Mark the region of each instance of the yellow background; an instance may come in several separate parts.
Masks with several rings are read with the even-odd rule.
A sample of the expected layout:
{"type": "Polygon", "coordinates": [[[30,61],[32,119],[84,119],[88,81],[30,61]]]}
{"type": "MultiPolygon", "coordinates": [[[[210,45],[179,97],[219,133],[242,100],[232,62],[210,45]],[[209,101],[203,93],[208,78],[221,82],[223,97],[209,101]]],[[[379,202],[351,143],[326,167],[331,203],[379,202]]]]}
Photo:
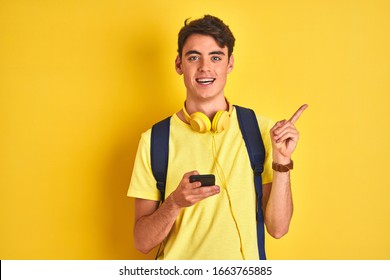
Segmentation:
{"type": "Polygon", "coordinates": [[[389,164],[390,24],[390,2],[386,0],[278,1],[186,1],[147,1],[103,0],[45,1],[0,0],[0,259],[134,259],[153,258],[154,252],[145,256],[135,251],[132,243],[133,201],[126,194],[140,134],[154,123],[179,109],[185,97],[182,78],[174,72],[177,34],[186,17],[196,18],[208,13],[221,17],[231,28],[237,40],[235,51],[235,68],[229,76],[226,94],[234,103],[254,108],[257,112],[276,120],[289,117],[303,102],[310,105],[297,124],[302,137],[294,156],[296,167],[292,175],[295,210],[289,235],[280,240],[266,239],[269,259],[390,259],[390,202],[389,164]]]}

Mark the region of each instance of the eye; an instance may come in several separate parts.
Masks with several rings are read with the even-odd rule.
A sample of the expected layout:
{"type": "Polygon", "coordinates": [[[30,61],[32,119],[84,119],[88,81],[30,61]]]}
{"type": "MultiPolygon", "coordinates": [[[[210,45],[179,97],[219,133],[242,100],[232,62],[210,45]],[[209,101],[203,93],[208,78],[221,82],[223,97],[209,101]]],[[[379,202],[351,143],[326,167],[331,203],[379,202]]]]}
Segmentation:
{"type": "Polygon", "coordinates": [[[196,61],[200,59],[199,56],[191,56],[187,58],[189,59],[187,60],[192,61],[196,61]]]}
{"type": "Polygon", "coordinates": [[[213,56],[211,59],[213,60],[211,61],[221,61],[222,60],[221,57],[217,56],[213,56]]]}

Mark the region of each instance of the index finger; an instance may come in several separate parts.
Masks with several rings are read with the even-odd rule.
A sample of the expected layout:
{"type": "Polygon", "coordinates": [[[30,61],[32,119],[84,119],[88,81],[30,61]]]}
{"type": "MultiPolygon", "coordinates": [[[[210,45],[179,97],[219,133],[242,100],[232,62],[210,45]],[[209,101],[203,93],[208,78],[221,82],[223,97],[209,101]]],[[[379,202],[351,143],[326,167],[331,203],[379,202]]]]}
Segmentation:
{"type": "Polygon", "coordinates": [[[299,118],[303,112],[308,106],[309,105],[305,104],[301,106],[294,114],[289,120],[290,122],[294,124],[299,118]]]}

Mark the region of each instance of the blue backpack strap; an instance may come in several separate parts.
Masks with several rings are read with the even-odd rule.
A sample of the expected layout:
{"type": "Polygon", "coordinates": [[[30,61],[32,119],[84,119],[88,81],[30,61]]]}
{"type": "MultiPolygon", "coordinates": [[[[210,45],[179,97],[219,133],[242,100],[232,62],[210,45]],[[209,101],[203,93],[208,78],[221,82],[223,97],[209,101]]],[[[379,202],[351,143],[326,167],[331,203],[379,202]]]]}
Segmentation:
{"type": "Polygon", "coordinates": [[[261,260],[266,260],[265,247],[264,219],[262,209],[262,175],[265,156],[265,150],[263,141],[261,135],[256,116],[253,110],[235,105],[238,120],[242,135],[246,145],[252,168],[254,172],[254,180],[257,197],[257,236],[259,255],[261,260]]]}
{"type": "Polygon", "coordinates": [[[161,202],[163,202],[165,198],[165,192],[166,182],[168,163],[169,145],[170,123],[170,116],[152,126],[151,137],[151,150],[150,154],[151,160],[151,165],[152,171],[157,183],[157,187],[161,194],[161,202]]]}

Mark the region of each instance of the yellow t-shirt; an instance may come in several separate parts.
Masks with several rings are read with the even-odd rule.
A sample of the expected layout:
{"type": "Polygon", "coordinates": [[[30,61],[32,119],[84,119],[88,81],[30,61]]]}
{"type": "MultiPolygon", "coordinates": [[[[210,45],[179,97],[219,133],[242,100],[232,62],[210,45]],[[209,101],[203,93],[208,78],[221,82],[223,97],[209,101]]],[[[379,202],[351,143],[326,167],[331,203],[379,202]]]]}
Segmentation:
{"type": "MultiPolygon", "coordinates": [[[[169,159],[166,186],[166,197],[176,189],[184,174],[195,169],[201,174],[214,174],[216,178],[216,185],[220,186],[220,193],[204,200],[190,207],[184,208],[179,215],[170,233],[164,243],[160,259],[182,259],[186,260],[195,259],[235,259],[259,259],[257,244],[256,219],[256,197],[253,176],[248,154],[239,126],[235,108],[231,116],[231,120],[229,129],[220,133],[207,132],[203,134],[194,132],[189,125],[181,121],[176,114],[172,116],[170,126],[169,159]],[[240,249],[241,245],[243,254],[240,249]]],[[[161,197],[151,170],[150,157],[150,141],[151,129],[142,134],[137,153],[129,189],[127,196],[158,201],[161,197]]],[[[266,156],[263,175],[263,184],[272,182],[272,152],[269,132],[273,124],[268,118],[257,116],[266,151],[266,156]]]]}

